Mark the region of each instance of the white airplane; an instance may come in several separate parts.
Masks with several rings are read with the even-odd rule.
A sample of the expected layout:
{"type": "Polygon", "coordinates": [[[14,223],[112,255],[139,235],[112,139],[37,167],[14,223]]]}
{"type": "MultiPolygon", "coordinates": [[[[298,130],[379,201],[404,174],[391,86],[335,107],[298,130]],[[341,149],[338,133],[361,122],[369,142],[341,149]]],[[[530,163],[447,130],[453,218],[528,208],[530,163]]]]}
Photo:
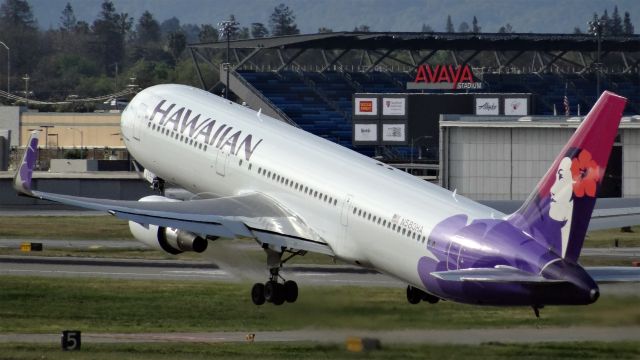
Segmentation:
{"type": "Polygon", "coordinates": [[[137,201],[95,199],[40,192],[30,186],[38,143],[38,132],[34,132],[13,184],[17,191],[27,196],[103,211],[128,220],[134,237],[146,244],[176,254],[185,251],[204,252],[209,241],[219,239],[254,239],[266,252],[270,278],[253,286],[251,296],[254,304],[294,302],[299,294],[296,282],[283,280],[279,272],[287,254],[301,255],[312,251],[385,273],[407,283],[407,299],[412,303],[444,299],[472,304],[532,306],[535,310],[547,304],[589,304],[599,296],[597,281],[627,281],[640,279],[637,268],[582,268],[577,262],[602,178],[626,100],[606,91],[522,207],[510,216],[394,168],[225,99],[191,87],[179,85],[158,85],[140,92],[122,112],[122,137],[134,158],[157,177],[196,193],[215,194],[215,198],[179,202],[160,196],[150,196],[137,201]]]}

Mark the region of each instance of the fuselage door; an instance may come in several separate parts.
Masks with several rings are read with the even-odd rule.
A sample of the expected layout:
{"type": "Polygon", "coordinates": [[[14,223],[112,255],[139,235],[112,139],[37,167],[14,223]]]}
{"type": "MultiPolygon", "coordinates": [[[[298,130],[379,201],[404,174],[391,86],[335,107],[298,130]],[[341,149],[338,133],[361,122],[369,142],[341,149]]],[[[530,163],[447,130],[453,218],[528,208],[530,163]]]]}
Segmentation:
{"type": "Polygon", "coordinates": [[[143,103],[141,103],[138,108],[137,112],[137,116],[133,123],[133,139],[140,141],[140,128],[144,126],[148,120],[147,105],[143,103]]]}
{"type": "Polygon", "coordinates": [[[343,226],[348,226],[348,221],[350,212],[353,205],[352,204],[352,195],[347,195],[344,203],[343,206],[341,214],[341,222],[343,226]]]}
{"type": "Polygon", "coordinates": [[[221,176],[225,176],[226,170],[226,164],[228,160],[229,154],[229,153],[221,150],[217,152],[216,163],[216,173],[221,176]]]}

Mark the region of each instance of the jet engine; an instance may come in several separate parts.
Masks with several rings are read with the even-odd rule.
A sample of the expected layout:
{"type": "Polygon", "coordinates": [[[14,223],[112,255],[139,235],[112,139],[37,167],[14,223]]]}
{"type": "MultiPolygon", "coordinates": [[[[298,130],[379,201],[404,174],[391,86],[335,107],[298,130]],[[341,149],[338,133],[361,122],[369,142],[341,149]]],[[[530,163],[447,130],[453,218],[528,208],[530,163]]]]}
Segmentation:
{"type": "MultiPolygon", "coordinates": [[[[178,229],[170,228],[148,224],[140,224],[129,220],[129,227],[132,234],[135,239],[153,248],[164,250],[168,253],[176,255],[186,251],[193,251],[199,253],[205,252],[209,242],[204,238],[194,233],[178,229]]],[[[175,202],[179,200],[154,195],[145,197],[139,200],[143,202],[175,202]]]]}

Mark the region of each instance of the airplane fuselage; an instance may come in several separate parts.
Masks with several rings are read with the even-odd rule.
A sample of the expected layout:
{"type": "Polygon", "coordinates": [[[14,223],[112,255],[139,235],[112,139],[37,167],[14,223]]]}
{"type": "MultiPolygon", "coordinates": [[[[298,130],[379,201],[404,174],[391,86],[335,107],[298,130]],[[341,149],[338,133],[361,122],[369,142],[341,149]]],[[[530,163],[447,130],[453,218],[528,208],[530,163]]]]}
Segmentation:
{"type": "Polygon", "coordinates": [[[160,85],[144,90],[134,98],[122,115],[122,134],[127,147],[135,159],[155,174],[196,194],[206,194],[217,197],[234,196],[249,192],[259,192],[275,199],[299,216],[314,230],[316,239],[327,243],[340,260],[379,270],[438,297],[469,303],[518,305],[565,303],[589,303],[595,301],[592,290],[598,287],[581,273],[581,268],[575,264],[569,271],[577,281],[551,295],[544,289],[545,285],[460,282],[454,284],[431,276],[429,272],[470,268],[504,266],[538,274],[566,265],[558,254],[545,247],[507,221],[504,214],[382,163],[240,105],[200,90],[180,85],[160,85]],[[449,223],[453,230],[445,230],[449,223]]]}

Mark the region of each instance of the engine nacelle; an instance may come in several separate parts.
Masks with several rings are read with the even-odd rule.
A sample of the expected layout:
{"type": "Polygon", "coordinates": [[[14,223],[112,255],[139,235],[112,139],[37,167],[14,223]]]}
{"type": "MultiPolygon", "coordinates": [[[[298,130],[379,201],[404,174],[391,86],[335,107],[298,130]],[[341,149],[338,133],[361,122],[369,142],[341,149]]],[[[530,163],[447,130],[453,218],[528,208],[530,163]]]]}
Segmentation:
{"type": "MultiPolygon", "coordinates": [[[[142,242],[150,247],[163,250],[171,254],[179,254],[185,251],[192,251],[200,253],[205,251],[208,245],[208,241],[200,236],[190,232],[178,229],[168,228],[155,225],[145,224],[143,225],[135,222],[129,221],[129,227],[132,234],[135,239],[142,242]]],[[[175,202],[180,200],[171,199],[164,197],[155,195],[144,197],[138,201],[161,202],[175,202]]]]}

